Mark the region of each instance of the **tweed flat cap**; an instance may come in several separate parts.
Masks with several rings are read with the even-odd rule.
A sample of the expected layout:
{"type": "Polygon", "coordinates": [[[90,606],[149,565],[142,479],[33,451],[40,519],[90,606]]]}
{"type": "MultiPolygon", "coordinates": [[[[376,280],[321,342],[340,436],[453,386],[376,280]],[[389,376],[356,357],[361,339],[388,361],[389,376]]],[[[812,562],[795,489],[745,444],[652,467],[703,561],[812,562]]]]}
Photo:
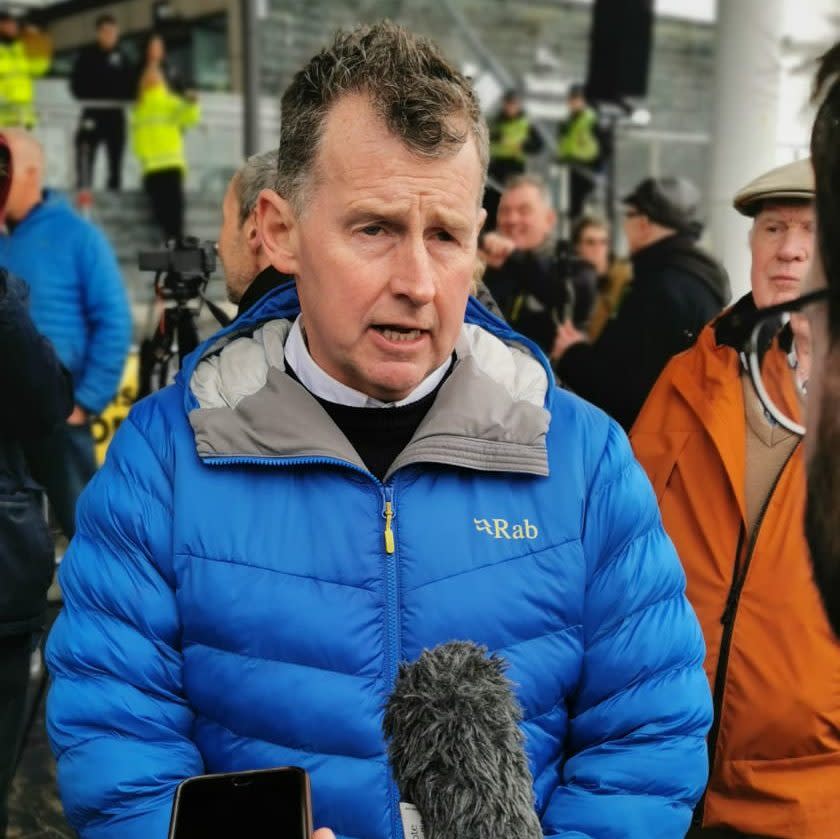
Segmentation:
{"type": "Polygon", "coordinates": [[[813,170],[810,158],[805,158],[775,168],[754,179],[736,193],[733,202],[735,209],[747,216],[755,216],[765,201],[790,199],[797,200],[815,200],[815,183],[813,170]]]}

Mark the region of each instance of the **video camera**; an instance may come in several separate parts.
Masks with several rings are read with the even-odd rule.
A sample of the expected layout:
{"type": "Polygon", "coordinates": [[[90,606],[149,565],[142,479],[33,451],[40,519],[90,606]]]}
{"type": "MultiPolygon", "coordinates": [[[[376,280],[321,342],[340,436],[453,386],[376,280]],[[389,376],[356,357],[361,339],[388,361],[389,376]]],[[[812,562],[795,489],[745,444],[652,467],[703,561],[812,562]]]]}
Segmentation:
{"type": "Polygon", "coordinates": [[[185,237],[181,242],[171,240],[164,250],[140,252],[138,256],[138,268],[142,271],[156,271],[155,290],[165,299],[172,299],[178,302],[186,302],[200,296],[202,289],[216,268],[216,247],[213,241],[201,241],[194,237],[185,237]]]}
{"type": "Polygon", "coordinates": [[[179,367],[186,355],[198,346],[199,340],[196,319],[202,305],[206,305],[221,326],[226,326],[230,321],[229,316],[218,306],[203,295],[210,276],[216,269],[216,244],[211,241],[201,241],[193,237],[186,237],[179,242],[170,241],[164,250],[140,252],[138,256],[138,268],[142,271],[155,271],[154,287],[157,298],[162,301],[171,301],[161,311],[159,321],[153,332],[141,343],[138,395],[142,397],[168,384],[171,378],[170,361],[177,352],[179,367]],[[198,305],[187,305],[192,301],[198,300],[198,305]]]}
{"type": "Polygon", "coordinates": [[[553,273],[552,280],[544,292],[544,301],[552,310],[557,323],[569,321],[579,328],[583,328],[587,322],[595,301],[597,290],[597,275],[595,269],[587,262],[576,255],[570,241],[561,239],[556,242],[552,261],[553,273]]]}

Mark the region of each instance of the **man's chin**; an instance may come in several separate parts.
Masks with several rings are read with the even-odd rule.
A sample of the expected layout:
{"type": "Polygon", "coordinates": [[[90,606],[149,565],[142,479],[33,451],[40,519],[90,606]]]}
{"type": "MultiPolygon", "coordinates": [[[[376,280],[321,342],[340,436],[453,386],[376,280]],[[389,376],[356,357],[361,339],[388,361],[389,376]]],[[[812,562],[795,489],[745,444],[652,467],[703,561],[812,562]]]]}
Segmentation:
{"type": "Polygon", "coordinates": [[[367,377],[363,391],[368,395],[383,402],[398,402],[407,397],[422,384],[427,377],[435,368],[428,370],[426,364],[422,365],[412,362],[388,362],[381,365],[367,377]]]}

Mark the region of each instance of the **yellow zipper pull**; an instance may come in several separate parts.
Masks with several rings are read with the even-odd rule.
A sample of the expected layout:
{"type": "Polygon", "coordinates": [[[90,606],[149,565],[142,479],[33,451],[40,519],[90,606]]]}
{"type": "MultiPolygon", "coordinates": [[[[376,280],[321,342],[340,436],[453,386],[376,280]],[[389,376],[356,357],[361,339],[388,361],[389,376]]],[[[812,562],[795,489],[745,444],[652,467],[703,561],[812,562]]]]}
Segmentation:
{"type": "Polygon", "coordinates": [[[395,550],[395,542],[392,528],[393,510],[391,501],[385,501],[385,529],[384,533],[386,553],[393,554],[395,550]]]}

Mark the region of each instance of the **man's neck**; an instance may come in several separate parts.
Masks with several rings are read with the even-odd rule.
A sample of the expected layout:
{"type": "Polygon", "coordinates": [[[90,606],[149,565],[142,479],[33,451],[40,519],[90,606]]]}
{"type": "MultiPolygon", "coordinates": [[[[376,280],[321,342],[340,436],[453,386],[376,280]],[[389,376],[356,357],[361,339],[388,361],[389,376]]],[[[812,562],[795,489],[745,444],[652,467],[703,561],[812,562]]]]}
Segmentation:
{"type": "Polygon", "coordinates": [[[297,318],[285,343],[285,351],[287,363],[295,372],[297,378],[305,388],[318,398],[350,407],[390,408],[404,406],[420,400],[436,389],[444,379],[452,362],[451,357],[446,359],[440,367],[433,371],[404,398],[392,402],[388,402],[372,397],[337,380],[322,369],[312,357],[306,344],[303,328],[302,317],[297,318]]]}
{"type": "Polygon", "coordinates": [[[43,199],[44,198],[40,197],[38,199],[27,203],[15,217],[7,216],[7,223],[10,228],[14,228],[23,222],[32,212],[32,211],[42,203],[43,199]]]}

